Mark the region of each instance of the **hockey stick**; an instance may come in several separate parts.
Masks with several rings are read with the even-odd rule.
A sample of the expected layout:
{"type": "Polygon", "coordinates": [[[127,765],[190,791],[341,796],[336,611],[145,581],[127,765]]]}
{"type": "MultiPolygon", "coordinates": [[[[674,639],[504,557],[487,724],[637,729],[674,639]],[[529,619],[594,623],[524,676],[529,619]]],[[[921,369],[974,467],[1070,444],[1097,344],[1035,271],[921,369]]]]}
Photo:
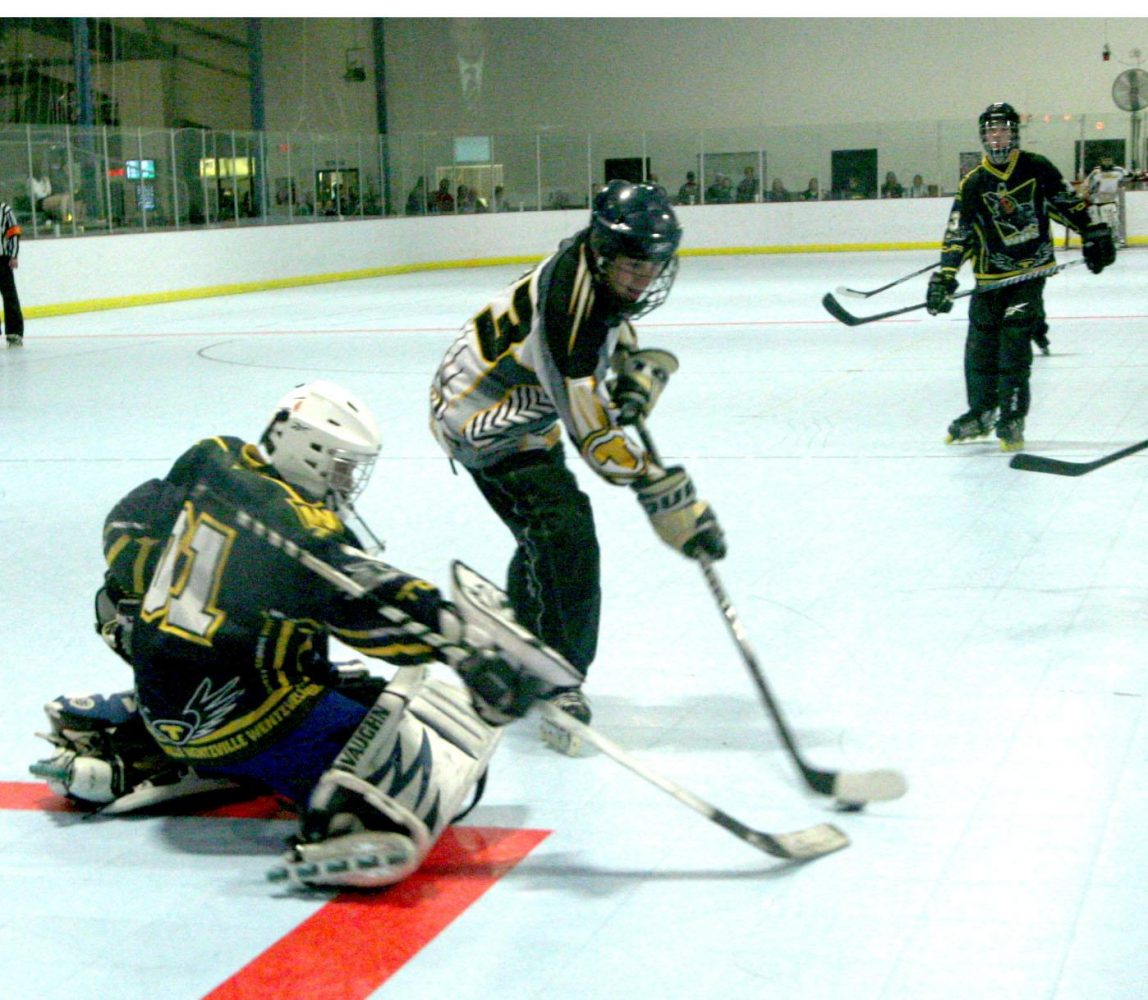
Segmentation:
{"type": "MultiPolygon", "coordinates": [[[[814,768],[804,759],[779,705],[771,691],[741,622],[710,560],[703,555],[698,558],[705,578],[762,699],[791,758],[799,770],[808,787],[821,794],[834,796],[843,808],[857,808],[868,802],[896,799],[905,794],[908,785],[900,772],[889,770],[861,772],[829,771],[814,768]]],[[[637,426],[643,442],[653,458],[661,465],[661,459],[644,423],[639,421],[637,426]]]]}
{"type": "Polygon", "coordinates": [[[1091,462],[1076,462],[1022,453],[1015,455],[1010,462],[1010,467],[1024,471],[1040,472],[1066,476],[1080,476],[1148,448],[1148,439],[1091,462]]]}
{"type": "MultiPolygon", "coordinates": [[[[553,705],[540,700],[536,704],[549,721],[591,743],[618,762],[749,844],[773,856],[796,861],[811,860],[849,845],[848,836],[831,824],[820,824],[791,833],[771,834],[752,829],[636,760],[621,747],[553,705]]],[[[342,571],[330,565],[237,506],[230,505],[240,526],[350,596],[358,598],[366,596],[369,591],[342,571]]],[[[437,635],[396,608],[380,607],[388,619],[418,633],[432,645],[443,644],[430,642],[430,637],[437,635]]],[[[227,504],[227,500],[202,487],[198,492],[209,493],[220,502],[227,504]]]]}
{"type": "MultiPolygon", "coordinates": [[[[864,317],[859,317],[848,312],[830,292],[822,298],[822,305],[834,318],[846,325],[853,327],[874,322],[926,308],[928,303],[924,302],[864,317]]],[[[1077,258],[1067,262],[1047,267],[1028,273],[1005,278],[981,288],[975,288],[953,294],[950,299],[955,300],[969,296],[977,292],[989,292],[1029,281],[1052,276],[1068,268],[1084,262],[1084,258],[1077,258]]]]}
{"type": "Polygon", "coordinates": [[[938,261],[887,284],[872,290],[866,291],[857,290],[842,286],[836,287],[836,294],[860,298],[868,298],[936,268],[940,266],[940,262],[938,261]]]}
{"type": "Polygon", "coordinates": [[[639,761],[627,751],[595,730],[575,719],[555,706],[545,701],[536,703],[544,716],[555,725],[573,733],[585,742],[593,745],[625,767],[750,845],[772,856],[797,861],[811,860],[849,846],[849,839],[841,830],[831,824],[818,824],[802,830],[781,834],[772,834],[752,829],[639,761]]]}

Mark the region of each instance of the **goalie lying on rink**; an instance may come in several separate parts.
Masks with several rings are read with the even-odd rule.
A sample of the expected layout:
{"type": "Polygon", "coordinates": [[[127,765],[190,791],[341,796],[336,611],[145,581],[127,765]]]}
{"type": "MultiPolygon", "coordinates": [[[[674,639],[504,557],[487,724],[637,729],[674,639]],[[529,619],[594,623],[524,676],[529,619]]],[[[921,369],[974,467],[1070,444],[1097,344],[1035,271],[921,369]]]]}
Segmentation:
{"type": "Polygon", "coordinates": [[[295,389],[280,401],[257,446],[229,436],[202,439],[179,458],[163,480],[150,480],[129,493],[107,516],[103,542],[108,571],[96,601],[97,630],[134,671],[134,689],[110,696],[60,697],[46,705],[54,754],[30,768],[57,792],[113,816],[203,792],[237,788],[289,798],[301,810],[300,834],[270,876],[304,886],[385,887],[416,871],[443,830],[476,804],[503,726],[526,714],[536,699],[579,677],[569,664],[490,606],[473,606],[477,574],[455,564],[455,600],[366,551],[348,523],[381,445],[377,425],[362,402],[335,384],[318,381],[295,389]],[[328,659],[328,637],[400,668],[388,681],[362,668],[338,669],[328,659]],[[450,681],[428,676],[433,661],[453,668],[450,681]]]}

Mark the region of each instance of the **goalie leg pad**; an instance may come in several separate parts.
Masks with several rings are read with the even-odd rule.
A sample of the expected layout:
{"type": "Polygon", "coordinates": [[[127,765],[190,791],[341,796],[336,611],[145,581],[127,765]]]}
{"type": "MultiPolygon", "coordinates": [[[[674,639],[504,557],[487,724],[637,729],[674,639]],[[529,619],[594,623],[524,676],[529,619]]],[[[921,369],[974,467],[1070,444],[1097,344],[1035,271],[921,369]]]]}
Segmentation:
{"type": "Polygon", "coordinates": [[[365,780],[349,773],[331,769],[321,778],[312,797],[312,809],[322,810],[327,832],[319,839],[301,841],[281,857],[279,864],[267,873],[270,881],[287,881],[303,887],[342,886],[377,888],[397,883],[415,871],[433,845],[429,830],[419,817],[365,780]]]}
{"type": "Polygon", "coordinates": [[[370,742],[349,754],[345,751],[317,783],[304,819],[301,842],[284,856],[268,878],[312,886],[332,885],[381,886],[396,883],[417,869],[443,830],[455,820],[480,782],[502,733],[484,722],[475,712],[468,694],[459,687],[435,680],[425,683],[398,714],[394,713],[371,735],[360,730],[347,745],[365,737],[370,742]]]}

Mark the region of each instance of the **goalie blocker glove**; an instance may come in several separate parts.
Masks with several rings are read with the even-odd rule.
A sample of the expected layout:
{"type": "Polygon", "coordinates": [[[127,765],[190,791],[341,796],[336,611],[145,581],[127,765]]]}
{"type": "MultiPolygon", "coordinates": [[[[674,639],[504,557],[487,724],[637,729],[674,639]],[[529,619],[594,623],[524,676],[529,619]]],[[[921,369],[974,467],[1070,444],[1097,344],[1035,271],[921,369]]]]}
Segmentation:
{"type": "Polygon", "coordinates": [[[1098,274],[1106,267],[1114,262],[1116,258],[1115,245],[1110,227],[1106,224],[1101,223],[1088,226],[1082,234],[1082,244],[1083,256],[1087,267],[1093,274],[1098,274]]]}
{"type": "Polygon", "coordinates": [[[926,298],[926,307],[929,314],[934,315],[950,312],[953,307],[952,295],[957,291],[958,283],[955,277],[951,272],[942,270],[932,275],[929,281],[926,298]]]}
{"type": "Polygon", "coordinates": [[[648,480],[635,484],[634,489],[655,530],[664,542],[692,559],[703,555],[714,560],[723,559],[727,550],[723,532],[711,508],[706,502],[698,500],[693,482],[682,467],[673,467],[666,470],[666,476],[653,481],[648,480]]]}

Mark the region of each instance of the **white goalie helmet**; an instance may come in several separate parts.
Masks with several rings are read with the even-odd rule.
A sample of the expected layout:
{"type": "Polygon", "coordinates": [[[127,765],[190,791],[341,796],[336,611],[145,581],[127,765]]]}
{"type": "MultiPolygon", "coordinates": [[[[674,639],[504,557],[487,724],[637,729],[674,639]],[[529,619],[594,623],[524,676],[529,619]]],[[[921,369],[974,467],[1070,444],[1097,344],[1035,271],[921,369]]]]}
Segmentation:
{"type": "Polygon", "coordinates": [[[381,435],[375,419],[363,402],[341,386],[325,380],[318,380],[295,387],[281,399],[260,441],[270,463],[284,480],[314,497],[325,498],[333,494],[338,502],[349,503],[365,488],[381,446],[381,435]]]}

